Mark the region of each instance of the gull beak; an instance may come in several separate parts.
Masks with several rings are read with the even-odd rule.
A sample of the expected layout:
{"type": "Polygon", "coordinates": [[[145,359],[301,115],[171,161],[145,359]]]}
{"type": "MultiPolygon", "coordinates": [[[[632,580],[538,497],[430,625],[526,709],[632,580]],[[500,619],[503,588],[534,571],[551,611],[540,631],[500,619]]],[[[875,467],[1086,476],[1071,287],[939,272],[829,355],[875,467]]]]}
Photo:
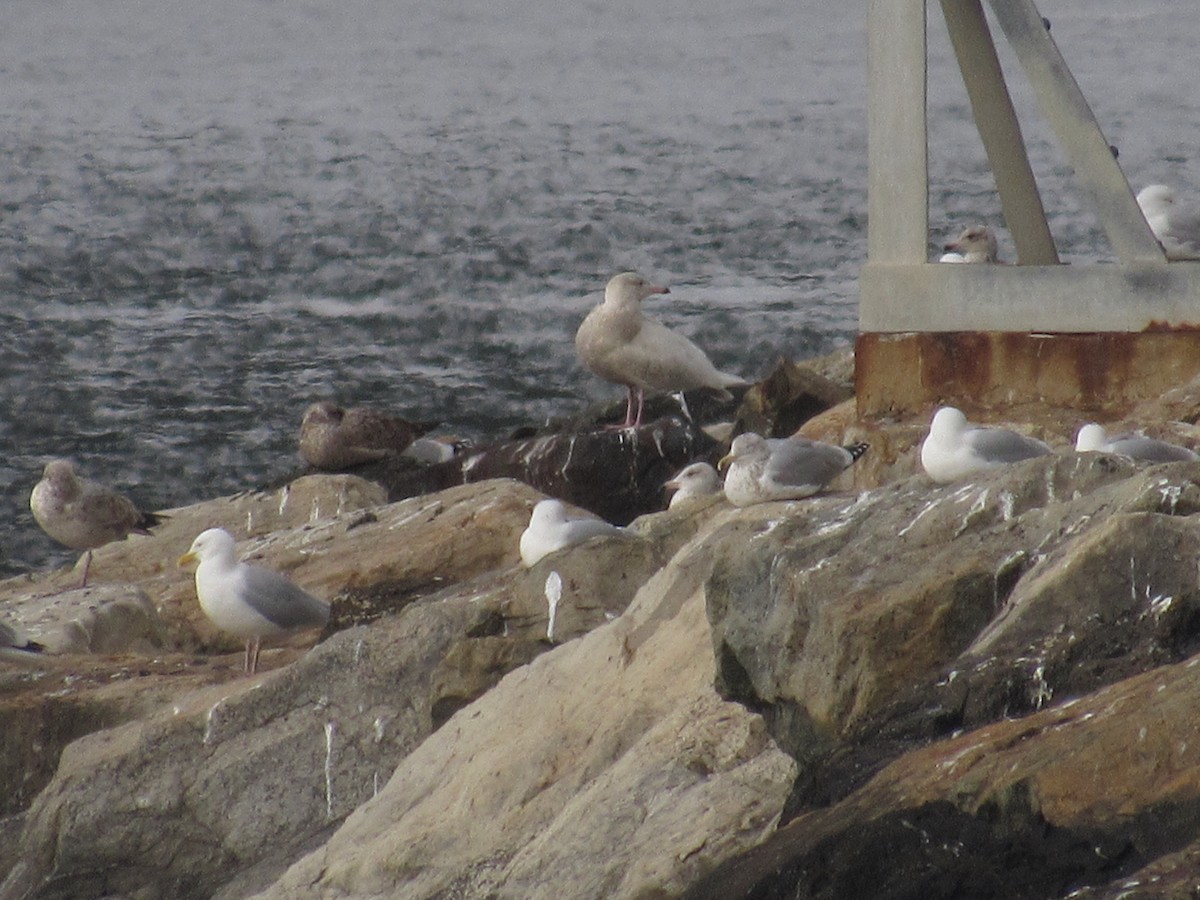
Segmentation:
{"type": "Polygon", "coordinates": [[[181,568],[186,566],[196,561],[197,557],[195,553],[189,550],[189,551],[180,557],[177,562],[177,566],[181,568]]]}
{"type": "Polygon", "coordinates": [[[717,471],[723,471],[734,461],[735,457],[733,453],[729,453],[720,459],[717,464],[717,471]]]}

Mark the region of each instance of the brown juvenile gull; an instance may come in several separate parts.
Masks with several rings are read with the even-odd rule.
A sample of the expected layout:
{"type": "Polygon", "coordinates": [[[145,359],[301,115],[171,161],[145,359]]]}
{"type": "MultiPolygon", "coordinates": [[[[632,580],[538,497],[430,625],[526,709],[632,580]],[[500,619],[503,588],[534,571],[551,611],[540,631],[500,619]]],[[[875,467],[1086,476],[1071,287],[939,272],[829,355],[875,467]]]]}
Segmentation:
{"type": "Polygon", "coordinates": [[[199,560],[195,575],[197,597],[203,612],[217,628],[245,639],[244,671],[255,674],[262,638],[326,625],[330,612],[329,605],[298,587],[283,576],[267,569],[239,562],[235,554],[235,541],[231,534],[219,528],[211,528],[197,535],[188,552],[178,559],[180,567],[199,560]]]}
{"type": "Polygon", "coordinates": [[[1168,260],[1177,261],[1200,260],[1200,216],[1197,212],[1180,209],[1177,204],[1173,190],[1168,185],[1154,184],[1142,189],[1137,195],[1136,200],[1153,233],[1162,246],[1168,260]]]}
{"type": "Polygon", "coordinates": [[[1200,458],[1197,453],[1186,447],[1137,434],[1127,434],[1108,436],[1103,426],[1096,423],[1087,423],[1078,432],[1075,448],[1077,452],[1103,452],[1119,454],[1135,459],[1157,462],[1192,461],[1200,458]]]}
{"type": "Polygon", "coordinates": [[[522,561],[526,567],[531,567],[548,554],[585,541],[595,536],[626,534],[625,530],[593,516],[582,517],[570,514],[565,504],[556,499],[545,499],[536,504],[532,511],[529,524],[520,537],[519,548],[522,561]]]}
{"type": "Polygon", "coordinates": [[[740,507],[776,500],[798,499],[814,495],[863,455],[869,445],[865,443],[842,446],[796,437],[771,439],[749,432],[734,438],[729,452],[718,464],[719,469],[728,469],[724,483],[724,493],[731,504],[740,507]]]}
{"type": "Polygon", "coordinates": [[[945,263],[993,264],[998,262],[998,241],[994,230],[984,224],[966,227],[955,239],[944,246],[944,254],[939,261],[945,263]]]}
{"type": "Polygon", "coordinates": [[[715,495],[722,490],[721,480],[716,470],[706,462],[694,462],[683,468],[670,480],[664,484],[664,488],[673,492],[667,508],[673,508],[692,498],[715,495]]]}
{"type": "Polygon", "coordinates": [[[419,437],[434,428],[437,422],[414,422],[367,407],[344,409],[329,401],[322,401],[309,406],[304,414],[300,428],[299,449],[301,457],[315,468],[331,470],[343,469],[402,453],[419,437]]]}
{"type": "Polygon", "coordinates": [[[51,538],[72,549],[86,551],[81,587],[86,585],[94,548],[124,538],[131,533],[150,534],[148,529],[160,523],[158,515],[139,510],[131,501],[111,489],[77,476],[71,463],[63,458],[47,463],[41,480],[34,487],[30,497],[30,507],[36,521],[51,538]]]}
{"type": "Polygon", "coordinates": [[[926,472],[937,483],[947,483],[1000,466],[1053,453],[1052,449],[1043,442],[1003,428],[970,425],[964,414],[955,407],[945,406],[938,409],[932,419],[930,429],[921,446],[921,463],[926,472]]]}
{"type": "Polygon", "coordinates": [[[577,331],[575,341],[578,357],[586,368],[603,379],[626,386],[627,408],[625,420],[620,427],[635,427],[641,424],[645,391],[673,392],[705,387],[722,390],[745,382],[742,378],[718,371],[703,351],[687,338],[642,314],[641,302],[652,294],[669,294],[669,288],[652,284],[637,273],[628,272],[613,277],[606,286],[604,300],[587,315],[577,331]]]}

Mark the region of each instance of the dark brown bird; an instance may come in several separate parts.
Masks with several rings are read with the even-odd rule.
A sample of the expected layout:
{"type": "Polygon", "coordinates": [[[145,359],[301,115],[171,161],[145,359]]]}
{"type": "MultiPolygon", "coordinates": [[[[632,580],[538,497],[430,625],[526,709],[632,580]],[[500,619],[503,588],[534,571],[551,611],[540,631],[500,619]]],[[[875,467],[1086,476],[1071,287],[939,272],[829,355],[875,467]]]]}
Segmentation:
{"type": "Polygon", "coordinates": [[[322,401],[309,406],[302,419],[299,440],[299,451],[302,458],[316,469],[338,470],[376,461],[402,452],[417,438],[425,434],[439,423],[433,422],[414,422],[368,407],[344,409],[329,401],[322,401]]]}

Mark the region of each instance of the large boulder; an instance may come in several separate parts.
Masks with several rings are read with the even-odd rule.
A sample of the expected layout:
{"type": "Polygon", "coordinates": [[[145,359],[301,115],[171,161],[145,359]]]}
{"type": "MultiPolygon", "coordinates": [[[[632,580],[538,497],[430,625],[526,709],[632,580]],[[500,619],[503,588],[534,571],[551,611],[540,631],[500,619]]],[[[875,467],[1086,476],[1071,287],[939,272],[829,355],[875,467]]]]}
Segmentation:
{"type": "Polygon", "coordinates": [[[264,896],[545,897],[642,897],[675,894],[723,858],[757,843],[772,831],[795,774],[795,763],[774,745],[757,715],[713,693],[714,659],[709,650],[702,588],[711,564],[711,537],[733,510],[710,509],[711,520],[640,591],[622,616],[514,671],[477,702],[462,710],[400,763],[383,790],[354,813],[322,847],[295,865],[264,896]]]}
{"type": "MultiPolygon", "coordinates": [[[[12,868],[0,896],[100,896],[138,891],[143,896],[206,897],[221,889],[237,896],[258,885],[380,789],[399,760],[450,717],[512,671],[555,645],[619,616],[636,591],[662,563],[655,541],[633,534],[591,541],[568,554],[549,556],[531,571],[517,565],[517,539],[539,494],[514,482],[489,482],[279,531],[250,544],[251,552],[305,584],[342,584],[346,602],[338,632],[288,667],[194,691],[158,692],[156,705],[125,725],[97,718],[108,729],[76,740],[64,749],[51,778],[25,815],[12,868]],[[403,577],[425,589],[398,599],[388,588],[403,577]],[[544,586],[552,575],[557,586],[554,628],[544,586]],[[371,626],[349,624],[356,616],[371,626]]],[[[22,743],[22,761],[38,756],[22,743]]]]}

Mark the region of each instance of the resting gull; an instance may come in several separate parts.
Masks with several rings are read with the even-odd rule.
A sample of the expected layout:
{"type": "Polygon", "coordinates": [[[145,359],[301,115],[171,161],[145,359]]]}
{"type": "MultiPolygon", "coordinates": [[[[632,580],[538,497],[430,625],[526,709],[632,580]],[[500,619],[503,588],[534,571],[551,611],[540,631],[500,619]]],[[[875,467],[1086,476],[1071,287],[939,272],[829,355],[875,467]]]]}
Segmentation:
{"type": "Polygon", "coordinates": [[[728,468],[724,483],[724,493],[731,504],[741,507],[768,501],[804,498],[816,493],[863,455],[869,445],[863,442],[844,447],[799,437],[768,439],[754,433],[746,433],[734,438],[729,453],[718,463],[718,468],[728,468]]]}
{"type": "Polygon", "coordinates": [[[1194,211],[1180,209],[1176,203],[1174,192],[1168,185],[1154,184],[1144,187],[1137,195],[1137,202],[1152,231],[1162,246],[1167,258],[1174,261],[1191,260],[1200,260],[1200,214],[1194,211]]]}
{"type": "Polygon", "coordinates": [[[664,484],[664,488],[673,492],[667,508],[673,508],[692,498],[710,496],[719,493],[722,488],[721,480],[716,470],[707,462],[695,462],[680,470],[673,478],[664,484]]]}
{"type": "Polygon", "coordinates": [[[625,420],[620,427],[635,427],[641,424],[646,391],[673,392],[705,387],[721,390],[744,383],[743,379],[717,370],[703,351],[687,338],[644,316],[641,309],[642,300],[652,295],[670,293],[668,288],[652,284],[637,273],[627,272],[613,277],[607,284],[603,301],[588,314],[577,331],[575,341],[578,356],[586,368],[603,379],[626,386],[627,408],[625,420]]]}
{"type": "Polygon", "coordinates": [[[1075,450],[1081,452],[1095,451],[1119,454],[1135,459],[1158,462],[1191,461],[1200,458],[1198,454],[1186,447],[1137,434],[1125,434],[1109,437],[1102,425],[1095,423],[1088,423],[1081,428],[1077,436],[1075,450]]]}
{"type": "Polygon", "coordinates": [[[231,534],[219,528],[211,528],[197,535],[188,552],[178,559],[180,567],[199,560],[195,575],[197,597],[203,612],[217,628],[245,639],[244,671],[251,674],[256,672],[261,639],[300,630],[325,626],[330,614],[329,605],[298,587],[283,576],[267,569],[239,562],[235,555],[235,541],[231,534]]]}
{"type": "Polygon", "coordinates": [[[160,516],[139,510],[132,501],[107,487],[77,476],[71,462],[58,458],[46,464],[42,478],[33,489],[30,498],[30,508],[37,523],[54,540],[72,549],[86,551],[81,587],[86,585],[90,568],[93,549],[113,541],[123,539],[131,533],[149,534],[148,529],[160,523],[160,516]]]}
{"type": "Polygon", "coordinates": [[[528,525],[522,534],[519,543],[520,555],[525,566],[531,567],[547,555],[558,550],[581,543],[595,536],[625,534],[625,530],[596,517],[572,517],[563,503],[556,499],[544,499],[534,506],[528,525]]]}
{"type": "Polygon", "coordinates": [[[436,422],[414,422],[368,407],[344,409],[328,400],[310,405],[303,415],[299,438],[299,451],[303,459],[316,468],[327,470],[342,469],[378,460],[404,451],[419,437],[435,427],[436,422]]]}
{"type": "Polygon", "coordinates": [[[998,262],[998,241],[994,230],[984,224],[965,228],[955,239],[944,246],[944,254],[939,261],[945,263],[985,264],[998,262]]]}
{"type": "Polygon", "coordinates": [[[962,412],[955,407],[946,406],[938,409],[933,417],[929,432],[921,446],[921,463],[927,474],[937,483],[948,483],[999,466],[1052,453],[1051,448],[1043,442],[1003,428],[970,425],[962,412]]]}

